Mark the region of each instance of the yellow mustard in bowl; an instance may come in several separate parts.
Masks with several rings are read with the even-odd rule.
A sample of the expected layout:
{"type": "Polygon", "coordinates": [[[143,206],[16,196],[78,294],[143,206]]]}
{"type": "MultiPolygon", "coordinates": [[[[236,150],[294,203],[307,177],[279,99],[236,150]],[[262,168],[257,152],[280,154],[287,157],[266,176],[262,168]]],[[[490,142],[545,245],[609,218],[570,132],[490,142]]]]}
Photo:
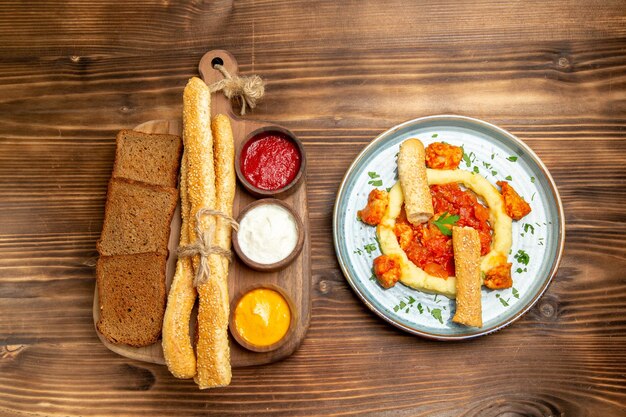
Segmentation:
{"type": "Polygon", "coordinates": [[[278,342],[286,335],[291,323],[291,313],[289,305],[287,301],[278,291],[267,288],[258,288],[250,291],[240,298],[236,306],[234,313],[234,323],[235,330],[240,338],[247,343],[254,346],[261,347],[269,346],[278,342]]]}

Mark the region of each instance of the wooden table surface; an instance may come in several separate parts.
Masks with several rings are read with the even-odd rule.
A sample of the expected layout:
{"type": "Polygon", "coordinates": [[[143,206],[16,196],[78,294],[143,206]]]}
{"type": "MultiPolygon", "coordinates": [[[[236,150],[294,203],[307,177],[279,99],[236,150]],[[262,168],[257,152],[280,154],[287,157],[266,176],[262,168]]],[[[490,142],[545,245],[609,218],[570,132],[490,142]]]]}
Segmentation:
{"type": "Polygon", "coordinates": [[[35,2],[4,1],[0,6],[0,416],[223,415],[560,416],[626,416],[626,3],[622,1],[532,1],[421,2],[197,1],[161,1],[35,2]],[[102,225],[106,186],[112,168],[115,132],[151,119],[180,117],[182,89],[204,52],[218,47],[234,53],[244,74],[258,73],[268,81],[265,101],[248,117],[284,124],[302,138],[309,157],[308,188],[312,245],[312,322],[306,339],[294,356],[274,365],[235,370],[231,387],[200,392],[193,382],[174,379],[164,367],[125,359],[107,350],[94,334],[91,311],[95,273],[90,265],[102,225]],[[562,266],[545,295],[522,319],[500,332],[468,342],[446,343],[423,340],[390,327],[368,310],[350,289],[337,264],[332,243],[331,216],[335,195],[346,168],[361,149],[378,134],[401,121],[432,114],[460,114],[483,119],[507,129],[531,146],[551,171],[563,197],[567,236],[562,266]]]}

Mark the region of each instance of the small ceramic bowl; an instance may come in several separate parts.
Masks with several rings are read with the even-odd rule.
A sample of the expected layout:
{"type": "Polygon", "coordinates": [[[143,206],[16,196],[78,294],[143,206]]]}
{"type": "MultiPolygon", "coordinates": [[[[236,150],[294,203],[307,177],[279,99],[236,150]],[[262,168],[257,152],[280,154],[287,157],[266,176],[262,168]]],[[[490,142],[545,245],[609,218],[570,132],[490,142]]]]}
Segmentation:
{"type": "Polygon", "coordinates": [[[304,148],[301,142],[293,133],[286,129],[278,126],[265,126],[250,133],[237,151],[235,164],[236,174],[239,181],[248,192],[255,197],[260,198],[270,197],[279,198],[283,198],[291,194],[297,190],[302,181],[305,176],[306,166],[306,157],[304,148]],[[260,135],[275,133],[279,136],[286,138],[292,142],[298,150],[300,155],[300,167],[296,175],[293,180],[283,187],[275,190],[267,190],[256,187],[247,180],[241,169],[241,155],[243,150],[246,149],[248,143],[255,140],[259,140],[260,135]]]}
{"type": "Polygon", "coordinates": [[[249,204],[240,212],[236,222],[241,224],[244,217],[254,208],[264,204],[273,204],[281,207],[287,210],[291,215],[296,224],[296,230],[298,233],[298,237],[296,241],[296,245],[289,255],[277,262],[266,264],[254,261],[247,256],[241,248],[239,240],[238,232],[233,232],[232,238],[234,251],[244,264],[257,271],[270,272],[281,270],[291,263],[300,253],[304,244],[304,224],[293,208],[286,203],[275,198],[265,198],[249,204]]]}
{"type": "Polygon", "coordinates": [[[236,296],[231,303],[230,309],[229,328],[232,336],[241,346],[251,351],[258,352],[267,352],[275,350],[279,348],[289,341],[295,330],[298,319],[297,310],[291,298],[282,288],[271,284],[251,286],[247,288],[236,296]],[[283,297],[289,306],[291,317],[290,323],[287,331],[281,339],[271,345],[261,346],[251,344],[240,335],[235,324],[235,311],[238,304],[242,297],[251,291],[256,290],[257,289],[268,289],[276,291],[283,297]]]}
{"type": "Polygon", "coordinates": [[[284,268],[294,261],[301,251],[303,247],[305,234],[304,226],[302,220],[292,207],[280,200],[272,198],[267,198],[255,201],[244,208],[240,213],[237,219],[237,223],[241,223],[242,219],[253,209],[261,205],[270,204],[277,205],[287,210],[292,216],[295,222],[298,235],[295,247],[289,255],[277,262],[269,264],[259,263],[249,258],[243,251],[240,245],[238,237],[238,232],[233,232],[232,237],[233,248],[241,261],[252,269],[259,271],[268,272],[277,271],[284,268]]]}

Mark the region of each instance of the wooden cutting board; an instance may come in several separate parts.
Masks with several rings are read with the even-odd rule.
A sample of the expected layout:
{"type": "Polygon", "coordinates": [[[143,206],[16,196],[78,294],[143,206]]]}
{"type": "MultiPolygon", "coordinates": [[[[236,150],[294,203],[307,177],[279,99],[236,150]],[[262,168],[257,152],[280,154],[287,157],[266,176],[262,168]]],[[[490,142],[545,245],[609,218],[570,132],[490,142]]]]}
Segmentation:
{"type": "MultiPolygon", "coordinates": [[[[285,269],[275,272],[258,272],[246,267],[235,255],[229,271],[229,292],[231,303],[249,289],[260,286],[275,286],[281,288],[291,299],[295,307],[295,327],[288,340],[276,350],[269,352],[252,352],[240,346],[231,336],[230,341],[232,367],[241,367],[271,363],[282,359],[292,354],[301,343],[309,326],[311,307],[311,266],[309,226],[305,177],[298,189],[292,194],[282,200],[293,207],[302,219],[305,231],[304,246],[299,256],[285,269]]],[[[212,95],[211,110],[213,116],[219,113],[228,115],[231,121],[235,143],[235,151],[239,152],[243,143],[250,134],[259,128],[278,125],[262,122],[246,120],[234,114],[230,101],[219,91],[212,95]]],[[[223,78],[222,74],[213,68],[212,62],[222,63],[231,75],[237,74],[238,70],[237,62],[231,54],[223,50],[213,50],[204,55],[199,64],[199,71],[205,82],[209,85],[223,78]]],[[[101,341],[110,350],[126,357],[141,361],[160,364],[165,364],[160,340],[155,344],[141,348],[112,344],[96,330],[101,341]]],[[[166,273],[168,290],[174,274],[176,262],[176,251],[178,246],[180,230],[180,205],[176,210],[171,226],[171,232],[168,246],[169,254],[166,273]]],[[[182,120],[153,120],[138,125],[135,130],[148,133],[165,133],[182,135],[182,120]]],[[[241,185],[237,184],[233,212],[235,219],[244,207],[257,199],[247,193],[241,185]]],[[[97,287],[94,295],[93,312],[94,324],[99,320],[99,305],[97,287]]],[[[241,105],[233,104],[238,115],[241,105]]],[[[195,323],[191,323],[191,329],[195,328],[195,323]]]]}

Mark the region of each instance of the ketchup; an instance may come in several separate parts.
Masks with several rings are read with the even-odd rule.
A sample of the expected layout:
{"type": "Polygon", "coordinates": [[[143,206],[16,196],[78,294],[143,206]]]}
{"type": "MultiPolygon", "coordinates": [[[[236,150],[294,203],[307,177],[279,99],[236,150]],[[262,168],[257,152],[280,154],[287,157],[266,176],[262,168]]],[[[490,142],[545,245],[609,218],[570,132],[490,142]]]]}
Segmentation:
{"type": "Polygon", "coordinates": [[[292,182],[300,169],[301,163],[301,156],[298,148],[289,137],[279,132],[271,131],[261,133],[252,138],[243,148],[240,160],[240,169],[247,181],[259,189],[273,191],[283,188],[292,182]]]}

